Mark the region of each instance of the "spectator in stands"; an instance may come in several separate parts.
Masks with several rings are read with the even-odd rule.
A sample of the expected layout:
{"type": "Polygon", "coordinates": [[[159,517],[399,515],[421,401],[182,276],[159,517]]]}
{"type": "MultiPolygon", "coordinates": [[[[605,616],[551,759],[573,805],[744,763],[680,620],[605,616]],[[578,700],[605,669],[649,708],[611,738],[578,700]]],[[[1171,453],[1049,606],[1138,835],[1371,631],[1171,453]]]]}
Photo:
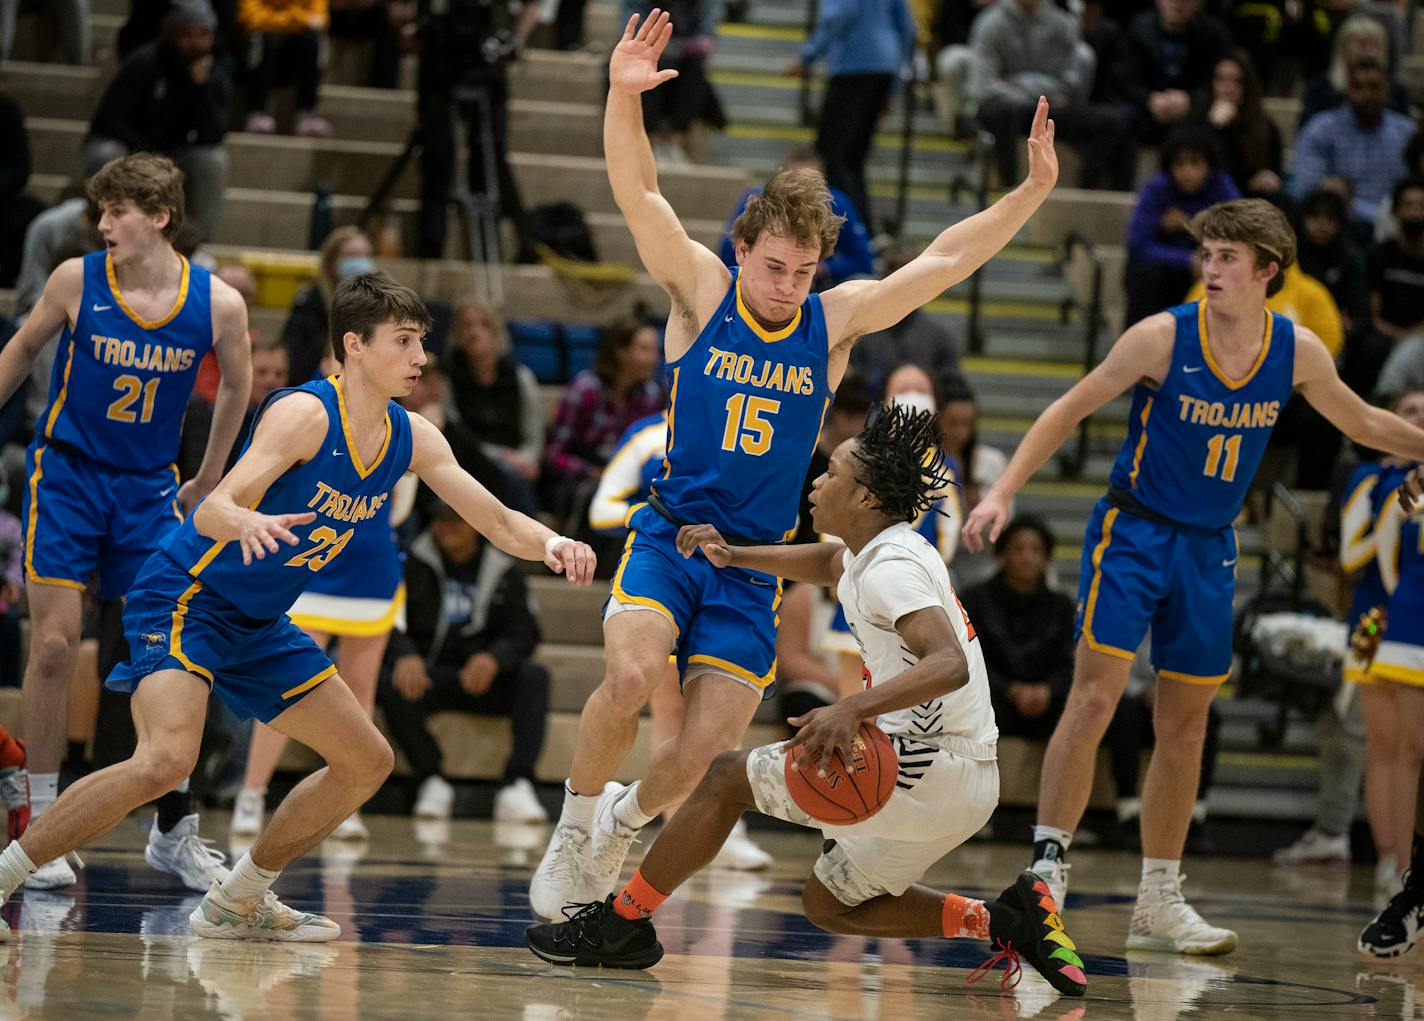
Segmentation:
{"type": "MultiPolygon", "coordinates": [[[[450,445],[456,462],[502,502],[506,502],[506,477],[498,463],[485,454],[480,441],[449,409],[453,407],[448,379],[437,364],[429,362],[423,367],[421,377],[409,395],[398,400],[407,411],[420,414],[439,430],[450,445]]],[[[408,520],[408,526],[398,529],[398,534],[411,540],[429,520],[426,508],[438,499],[428,487],[422,484],[417,491],[415,511],[408,520]]]]}
{"type": "Polygon", "coordinates": [[[1301,105],[1299,124],[1303,126],[1318,113],[1337,108],[1345,103],[1349,68],[1359,61],[1374,61],[1384,68],[1389,78],[1387,106],[1406,116],[1409,112],[1409,99],[1405,87],[1390,73],[1390,50],[1386,30],[1382,22],[1369,14],[1360,13],[1349,16],[1335,31],[1328,69],[1311,75],[1307,81],[1301,105]]]}
{"type": "MultiPolygon", "coordinates": [[[[89,0],[50,0],[40,4],[22,5],[21,0],[4,0],[0,5],[0,62],[11,59],[18,17],[23,6],[42,17],[58,30],[63,62],[76,65],[87,65],[94,55],[90,29],[91,14],[89,0]]],[[[51,53],[32,55],[29,59],[49,59],[51,53]]]]}
{"type": "MultiPolygon", "coordinates": [[[[159,38],[163,19],[173,5],[182,0],[129,0],[127,21],[119,28],[116,38],[116,53],[119,60],[124,60],[136,49],[159,38]]],[[[217,21],[215,47],[230,55],[240,53],[245,40],[237,17],[236,0],[211,0],[217,21]]],[[[77,0],[87,4],[92,0],[77,0]]]]}
{"type": "Polygon", "coordinates": [[[239,19],[250,40],[245,82],[248,106],[245,131],[269,135],[277,131],[276,119],[267,111],[271,93],[277,85],[291,84],[295,90],[294,134],[302,137],[327,138],[333,133],[330,123],[316,114],[321,73],[320,53],[321,39],[328,26],[327,0],[239,0],[239,19]]]}
{"type": "Polygon", "coordinates": [[[874,227],[864,168],[872,150],[875,128],[901,75],[910,64],[916,42],[916,29],[904,0],[822,0],[817,21],[797,60],[788,70],[789,75],[804,76],[815,63],[825,60],[829,78],[822,102],[816,146],[825,165],[828,182],[849,196],[866,224],[874,227]]]}
{"type": "Polygon", "coordinates": [[[543,748],[550,678],[546,669],[531,659],[541,637],[522,574],[514,559],[490,545],[449,506],[437,501],[427,506],[428,528],[412,544],[406,559],[407,626],[391,633],[377,695],[394,744],[407,756],[417,788],[415,814],[420,817],[449,818],[455,793],[444,772],[442,751],[426,724],[429,714],[440,710],[510,717],[513,743],[495,799],[494,817],[497,822],[547,822],[547,815],[533,787],[535,764],[543,748]]]}
{"type": "Polygon", "coordinates": [[[826,472],[831,454],[844,440],[857,436],[864,428],[871,405],[866,385],[862,377],[852,371],[846,373],[827,412],[816,444],[811,455],[798,509],[798,526],[794,541],[800,543],[821,541],[811,521],[809,496],[813,482],[826,472]]]}
{"type": "MultiPolygon", "coordinates": [[[[1404,153],[1404,167],[1400,178],[1415,177],[1424,178],[1424,130],[1416,130],[1406,145],[1404,153]]],[[[1398,225],[1394,218],[1392,207],[1393,197],[1392,192],[1382,198],[1375,218],[1373,236],[1374,242],[1381,242],[1396,237],[1399,231],[1398,225]]]]}
{"type": "MultiPolygon", "coordinates": [[[[1000,449],[979,441],[979,409],[974,391],[963,377],[955,375],[940,378],[937,383],[938,420],[941,448],[956,467],[959,520],[963,520],[979,502],[982,495],[1000,478],[1007,466],[1007,457],[1000,449]]],[[[993,560],[986,550],[975,555],[959,546],[950,565],[958,584],[969,585],[984,579],[993,569],[993,560]]],[[[1012,501],[1008,512],[1014,513],[1012,501]]]]}
{"type": "Polygon", "coordinates": [[[1049,587],[1047,579],[1054,543],[1052,534],[1040,519],[1024,515],[1010,521],[993,546],[999,572],[986,581],[963,590],[960,597],[974,625],[984,656],[999,734],[1047,742],[1060,716],[1071,684],[1074,655],[1075,612],[1073,600],[1049,587]]]}
{"type": "Polygon", "coordinates": [[[1126,269],[1127,325],[1131,325],[1145,317],[1182,301],[1194,279],[1193,260],[1197,245],[1186,227],[1193,215],[1211,205],[1241,197],[1235,183],[1220,167],[1220,157],[1212,134],[1200,126],[1187,125],[1172,131],[1162,149],[1162,169],[1142,186],[1129,224],[1126,269]]]}
{"type": "Polygon", "coordinates": [[[41,213],[31,222],[25,236],[20,269],[17,277],[14,310],[16,319],[22,322],[37,302],[50,273],[64,260],[97,250],[104,244],[97,228],[99,213],[97,207],[83,194],[82,185],[77,193],[41,213]]]}
{"type": "Polygon", "coordinates": [[[375,270],[371,239],[357,226],[343,226],[332,231],[321,246],[317,278],[296,296],[292,309],[282,331],[282,339],[290,358],[290,385],[299,385],[325,374],[321,366],[331,358],[329,331],[329,303],[338,283],[343,279],[375,270]]]}
{"type": "Polygon", "coordinates": [[[186,215],[197,224],[202,240],[216,237],[229,170],[229,159],[221,144],[229,124],[233,94],[232,71],[227,57],[214,49],[215,14],[206,0],[177,0],[164,17],[159,41],[139,47],[123,62],[101,98],[81,153],[86,178],[112,159],[137,151],[157,152],[169,157],[183,171],[186,215]]]}
{"type": "Polygon", "coordinates": [[[530,514],[538,514],[535,486],[539,479],[545,428],[543,405],[535,375],[511,355],[509,336],[502,317],[487,305],[467,297],[456,305],[453,343],[444,360],[459,421],[479,440],[486,455],[498,463],[505,474],[507,503],[530,514]]]}
{"type": "Polygon", "coordinates": [[[25,192],[31,171],[31,156],[23,111],[16,102],[7,95],[0,93],[0,287],[13,287],[19,274],[26,231],[30,224],[44,209],[44,204],[25,192]]]}
{"type": "Polygon", "coordinates": [[[1223,166],[1243,195],[1275,200],[1282,190],[1283,144],[1280,130],[1263,109],[1260,79],[1247,54],[1238,50],[1218,61],[1213,71],[1210,92],[1205,105],[1195,108],[1196,117],[1214,131],[1223,160],[1223,166]]]}
{"type": "Polygon", "coordinates": [[[1193,103],[1203,104],[1210,91],[1212,73],[1218,61],[1232,50],[1229,31],[1214,16],[1202,10],[1201,0],[1156,0],[1153,9],[1140,12],[1131,20],[1120,46],[1118,61],[1112,75],[1119,96],[1134,108],[1138,141],[1159,144],[1174,127],[1189,119],[1193,103]]]}
{"type": "Polygon", "coordinates": [[[1131,112],[1119,105],[1094,104],[1090,99],[1097,59],[1081,38],[1076,17],[1048,0],[999,0],[974,21],[969,44],[975,56],[973,93],[978,97],[978,124],[994,135],[999,179],[1004,186],[1020,180],[1019,153],[1041,95],[1048,96],[1058,137],[1074,145],[1081,158],[1080,187],[1132,190],[1135,174],[1135,150],[1131,112]]]}
{"type": "Polygon", "coordinates": [[[969,89],[974,66],[974,55],[968,43],[972,23],[978,13],[993,0],[942,0],[934,17],[930,53],[934,54],[935,79],[934,88],[935,102],[951,136],[958,138],[973,137],[973,104],[969,89]]]}
{"type": "MultiPolygon", "coordinates": [[[[852,278],[867,277],[873,274],[874,268],[869,233],[857,207],[846,194],[834,186],[829,186],[833,213],[844,218],[835,250],[830,257],[822,260],[818,266],[814,291],[826,290],[852,278]]],[[[731,228],[752,197],[762,192],[761,185],[756,185],[745,191],[724,227],[720,250],[723,261],[730,268],[737,267],[735,246],[731,236],[731,228]]],[[[824,168],[814,149],[798,146],[789,152],[781,165],[781,170],[811,169],[824,175],[824,168]]]]}
{"type": "Polygon", "coordinates": [[[415,0],[331,0],[329,35],[332,40],[342,40],[369,45],[370,51],[367,74],[363,84],[371,87],[393,89],[398,87],[402,28],[413,19],[415,0]]]}
{"type": "MultiPolygon", "coordinates": [[[[246,443],[257,410],[272,391],[288,385],[288,357],[286,348],[276,339],[251,328],[249,332],[251,344],[252,382],[247,411],[225,466],[225,472],[235,464],[246,443]]],[[[213,410],[213,395],[201,393],[195,385],[184,420],[178,463],[180,478],[187,479],[196,474],[207,445],[213,410]]]]}
{"type": "Polygon", "coordinates": [[[603,467],[608,463],[614,446],[630,424],[663,408],[664,391],[656,376],[662,354],[659,333],[649,324],[626,320],[605,328],[592,367],[574,376],[562,396],[547,432],[541,486],[545,506],[576,528],[581,523],[603,467]]]}
{"type": "Polygon", "coordinates": [[[1335,192],[1319,189],[1305,196],[1300,205],[1299,216],[1297,265],[1307,274],[1324,284],[1336,302],[1348,349],[1349,339],[1370,323],[1370,284],[1366,256],[1354,242],[1347,229],[1348,211],[1344,199],[1335,192]]]}
{"type": "MultiPolygon", "coordinates": [[[[443,6],[421,4],[417,32],[420,48],[417,107],[418,124],[422,142],[418,255],[422,258],[443,258],[451,189],[458,166],[457,121],[466,128],[468,189],[471,195],[487,197],[497,192],[500,215],[511,220],[517,234],[518,262],[536,262],[529,226],[516,182],[508,162],[508,63],[519,55],[538,18],[539,4],[531,0],[519,0],[518,4],[468,2],[443,6]],[[496,181],[486,181],[486,162],[493,163],[496,181]]],[[[500,261],[493,252],[490,261],[500,261]]]]}
{"type": "Polygon", "coordinates": [[[1355,367],[1358,378],[1345,377],[1362,394],[1377,390],[1376,380],[1387,356],[1403,348],[1390,371],[1391,392],[1400,393],[1398,385],[1407,366],[1424,352],[1424,178],[1410,177],[1399,182],[1393,189],[1393,214],[1399,226],[1399,236],[1376,245],[1371,258],[1371,308],[1375,335],[1374,342],[1355,367]]]}
{"type": "Polygon", "coordinates": [[[676,69],[677,77],[659,88],[642,93],[645,127],[656,158],[663,165],[690,162],[696,146],[691,136],[692,125],[705,119],[712,87],[708,79],[707,64],[715,46],[720,5],[706,0],[621,0],[618,23],[625,24],[635,12],[642,19],[647,19],[655,7],[671,14],[672,36],[659,61],[659,69],[676,69]]]}
{"type": "Polygon", "coordinates": [[[1403,158],[1406,145],[1416,130],[1410,118],[1386,108],[1388,80],[1380,62],[1364,59],[1353,64],[1348,73],[1345,105],[1319,113],[1304,125],[1296,142],[1292,171],[1293,192],[1300,197],[1321,186],[1341,193],[1350,203],[1352,218],[1361,236],[1368,238],[1381,200],[1391,194],[1391,188],[1404,172],[1403,158]]]}
{"type": "MultiPolygon", "coordinates": [[[[891,328],[863,336],[851,350],[850,368],[863,379],[870,394],[877,399],[883,394],[889,374],[899,366],[907,363],[919,366],[933,379],[959,374],[959,360],[963,342],[944,324],[944,319],[925,309],[917,309],[891,328]]],[[[885,276],[894,273],[918,256],[919,252],[907,246],[896,246],[885,253],[885,276]]]]}

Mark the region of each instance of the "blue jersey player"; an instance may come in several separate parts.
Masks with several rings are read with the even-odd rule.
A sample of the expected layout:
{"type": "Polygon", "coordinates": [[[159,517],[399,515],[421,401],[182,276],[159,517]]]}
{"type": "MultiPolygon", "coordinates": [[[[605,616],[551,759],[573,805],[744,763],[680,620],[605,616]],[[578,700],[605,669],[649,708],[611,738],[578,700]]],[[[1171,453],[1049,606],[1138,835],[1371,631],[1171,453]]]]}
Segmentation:
{"type": "MultiPolygon", "coordinates": [[[[27,454],[24,564],[32,630],[23,688],[23,732],[29,756],[34,818],[40,818],[54,801],[66,734],[67,691],[80,639],[83,591],[97,569],[100,598],[117,600],[127,592],[142,564],[191,507],[217,484],[245,412],[251,375],[245,305],[238,292],[175,252],[170,242],[184,218],[182,175],[167,158],[137,153],[106,164],[88,183],[88,195],[99,207],[104,250],[63,262],[51,276],[29,319],[0,354],[0,403],[22,383],[45,342],[62,330],[47,401],[27,454]],[[176,465],[182,422],[199,363],[211,348],[223,372],[208,443],[199,473],[179,488],[176,465]]],[[[145,858],[154,866],[179,876],[190,888],[205,889],[223,860],[200,841],[185,784],[162,799],[145,858]]],[[[75,882],[67,861],[49,861],[26,885],[47,889],[75,882]]]]}
{"type": "Polygon", "coordinates": [[[665,348],[670,397],[666,462],[647,504],[631,513],[629,536],[605,612],[606,676],[583,709],[562,815],[531,884],[531,907],[542,917],[557,917],[565,903],[600,899],[613,891],[628,848],[642,825],[689,794],[717,753],[736,746],[775,679],[775,621],[781,582],[760,570],[717,570],[700,554],[685,560],[674,545],[680,523],[708,523],[744,544],[780,543],[794,533],[803,483],[822,422],[857,337],[890,326],[968,276],[1012,238],[1050,191],[1058,173],[1046,100],[1041,101],[1031,130],[1029,179],[989,209],[946,230],[917,258],[882,281],[854,280],[820,294],[810,293],[819,263],[834,250],[839,228],[823,178],[813,170],[781,170],[732,225],[737,265],[730,271],[715,253],[692,241],[661,192],[642,116],[641,95],[678,74],[657,64],[673,30],[668,15],[655,9],[644,23],[632,16],[612,57],[603,146],[612,190],[647,269],[671,300],[665,348]],[[678,735],[657,749],[646,779],[628,788],[604,788],[635,740],[641,708],[664,674],[669,654],[677,656],[687,709],[678,735]]]}
{"type": "Polygon", "coordinates": [[[259,410],[247,448],[233,469],[145,563],[126,600],[123,623],[133,654],[106,681],[111,689],[130,692],[139,745],[134,757],[77,781],[0,856],[0,897],[7,898],[36,866],[108,831],[133,809],[168,789],[191,769],[198,752],[210,690],[241,717],[254,717],[317,751],[327,765],[301,782],[277,809],[268,826],[223,882],[214,881],[190,922],[196,933],[214,938],[326,941],[340,931],[330,920],[284,907],[269,890],[280,869],[317,844],[375,791],[391,769],[394,753],[344,683],[326,683],[337,671],[319,647],[285,615],[299,594],[325,566],[358,546],[357,533],[390,527],[380,512],[408,468],[498,547],[523,559],[540,560],[579,584],[592,577],[593,551],[500,504],[457,464],[441,432],[391,399],[411,392],[426,359],[421,341],[431,319],[416,293],[379,273],[353,277],[339,285],[330,310],[333,350],[344,368],[338,376],[273,393],[259,410]]]}
{"type": "Polygon", "coordinates": [[[1341,382],[1320,338],[1263,308],[1295,256],[1295,237],[1279,210],[1262,200],[1241,200],[1210,207],[1192,221],[1207,298],[1149,317],[1127,330],[1101,364],[1052,405],[1032,426],[1003,475],[967,519],[963,535],[968,549],[981,548],[985,529],[996,538],[1008,515],[1008,501],[1088,415],[1130,387],[1134,390],[1128,436],[1111,474],[1109,493],[1095,508],[1086,530],[1078,608],[1079,636],[1073,688],[1042,765],[1034,869],[1048,880],[1060,905],[1066,884],[1065,851],[1089,799],[1096,750],[1126,684],[1136,650],[1150,627],[1153,665],[1160,677],[1154,719],[1157,742],[1142,796],[1143,876],[1128,935],[1127,948],[1201,954],[1229,953],[1237,944],[1236,933],[1207,924],[1183,898],[1178,870],[1197,787],[1208,706],[1231,667],[1232,601],[1238,553],[1233,526],[1280,410],[1295,390],[1342,432],[1369,447],[1417,460],[1424,451],[1424,432],[1385,410],[1371,407],[1341,382]]]}

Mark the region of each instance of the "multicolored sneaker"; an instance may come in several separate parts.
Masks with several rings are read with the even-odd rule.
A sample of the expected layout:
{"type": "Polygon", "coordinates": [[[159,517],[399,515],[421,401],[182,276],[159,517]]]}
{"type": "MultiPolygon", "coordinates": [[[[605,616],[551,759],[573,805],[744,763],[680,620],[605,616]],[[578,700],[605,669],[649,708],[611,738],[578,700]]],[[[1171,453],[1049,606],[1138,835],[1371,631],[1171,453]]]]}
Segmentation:
{"type": "Polygon", "coordinates": [[[570,966],[597,966],[628,969],[649,969],[662,958],[664,952],[652,923],[648,919],[629,920],[613,911],[613,894],[604,900],[582,905],[571,905],[563,909],[566,920],[559,923],[539,924],[526,928],[526,942],[531,952],[548,963],[570,966]]]}
{"type": "Polygon", "coordinates": [[[1413,885],[1411,873],[1406,872],[1403,888],[1392,897],[1384,909],[1361,933],[1357,946],[1360,951],[1380,958],[1392,958],[1408,952],[1418,941],[1424,919],[1424,883],[1418,886],[1413,885]]]}
{"type": "Polygon", "coordinates": [[[272,891],[266,891],[262,897],[245,902],[232,901],[223,894],[220,883],[214,881],[203,901],[189,916],[190,929],[198,936],[216,939],[241,939],[296,942],[328,942],[340,936],[340,927],[329,919],[319,915],[297,911],[280,902],[272,891]]]}
{"type": "Polygon", "coordinates": [[[998,952],[970,975],[969,982],[976,981],[1001,961],[1007,965],[1001,988],[1010,988],[1017,983],[1021,956],[1059,992],[1069,996],[1080,997],[1086,995],[1087,981],[1083,963],[1059,916],[1058,907],[1045,881],[1033,872],[1025,871],[990,905],[990,941],[998,952]]]}

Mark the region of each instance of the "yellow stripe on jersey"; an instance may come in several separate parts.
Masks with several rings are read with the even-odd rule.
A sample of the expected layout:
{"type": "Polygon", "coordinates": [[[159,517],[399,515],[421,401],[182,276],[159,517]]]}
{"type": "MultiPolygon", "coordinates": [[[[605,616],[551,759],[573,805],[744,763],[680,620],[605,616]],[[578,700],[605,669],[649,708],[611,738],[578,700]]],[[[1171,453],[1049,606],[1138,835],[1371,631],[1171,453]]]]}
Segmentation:
{"type": "Polygon", "coordinates": [[[1103,520],[1101,540],[1094,550],[1092,556],[1093,576],[1084,615],[1083,636],[1092,650],[1109,655],[1130,660],[1135,659],[1135,650],[1126,650],[1097,642],[1092,633],[1092,623],[1102,574],[1101,565],[1106,550],[1110,544],[1112,528],[1119,512],[1115,507],[1107,511],[1103,520]]]}
{"type": "Polygon", "coordinates": [[[788,325],[776,331],[771,331],[762,327],[744,303],[740,286],[740,272],[735,283],[736,308],[739,315],[745,324],[764,342],[773,343],[784,339],[792,334],[800,324],[802,317],[802,309],[798,308],[788,325]]]}
{"type": "Polygon", "coordinates": [[[740,665],[710,655],[698,654],[688,657],[688,676],[695,676],[695,672],[691,668],[693,664],[700,664],[731,675],[762,691],[775,681],[777,660],[774,660],[767,674],[759,677],[740,665]]]}
{"type": "Polygon", "coordinates": [[[43,474],[42,460],[47,448],[41,446],[35,450],[35,469],[30,478],[30,503],[24,555],[26,577],[30,582],[54,585],[81,590],[87,588],[86,583],[69,579],[54,578],[39,575],[33,564],[33,554],[36,544],[36,535],[38,522],[39,484],[43,474]]]}
{"type": "Polygon", "coordinates": [[[164,316],[156,320],[147,320],[140,316],[126,301],[118,283],[111,253],[105,258],[105,270],[108,284],[117,304],[134,323],[144,330],[156,330],[168,324],[180,313],[185,304],[190,282],[190,265],[187,259],[180,255],[181,274],[178,292],[173,306],[164,316]]]}
{"type": "Polygon", "coordinates": [[[1237,390],[1249,384],[1265,361],[1269,352],[1272,336],[1272,313],[1268,310],[1262,309],[1265,321],[1263,337],[1257,358],[1246,376],[1238,380],[1233,379],[1225,374],[1214,359],[1209,342],[1207,322],[1207,302],[1204,298],[1198,305],[1199,340],[1205,361],[1219,381],[1232,390],[1237,390]]]}
{"type": "Polygon", "coordinates": [[[46,439],[50,438],[60,412],[66,401],[69,381],[74,362],[75,348],[75,338],[71,337],[70,343],[66,355],[66,362],[62,377],[61,388],[46,420],[44,435],[46,439]]]}
{"type": "Polygon", "coordinates": [[[654,599],[647,597],[630,595],[622,588],[622,577],[630,558],[632,546],[637,534],[635,530],[630,530],[626,540],[624,550],[611,585],[611,594],[613,599],[621,604],[641,607],[655,611],[665,616],[674,628],[675,640],[679,637],[679,629],[673,614],[665,605],[654,599]]]}
{"type": "Polygon", "coordinates": [[[367,637],[384,635],[391,631],[399,614],[406,604],[406,590],[403,582],[380,617],[368,620],[358,620],[304,613],[290,613],[290,619],[303,631],[350,637],[367,637]]]}
{"type": "Polygon", "coordinates": [[[1229,677],[1229,673],[1225,674],[1209,676],[1188,674],[1175,671],[1161,670],[1158,674],[1164,679],[1198,685],[1218,685],[1222,683],[1229,677]]]}
{"type": "Polygon", "coordinates": [[[202,583],[196,580],[179,598],[172,616],[169,653],[180,662],[188,671],[205,678],[211,686],[214,682],[213,674],[207,669],[191,661],[184,653],[181,646],[181,635],[188,610],[188,605],[191,600],[202,587],[202,583]]]}
{"type": "Polygon", "coordinates": [[[388,409],[385,416],[385,436],[381,447],[375,459],[369,468],[363,465],[350,425],[344,398],[340,374],[327,377],[334,387],[337,398],[339,414],[343,433],[353,465],[361,479],[367,478],[380,464],[388,451],[392,434],[392,425],[388,409]]]}
{"type": "Polygon", "coordinates": [[[1135,450],[1132,469],[1129,477],[1132,488],[1136,488],[1136,483],[1140,470],[1142,460],[1148,440],[1147,426],[1154,399],[1149,396],[1145,403],[1140,417],[1141,433],[1135,450]]]}
{"type": "Polygon", "coordinates": [[[310,689],[337,673],[337,667],[333,664],[312,677],[282,694],[282,699],[289,699],[310,689]]]}
{"type": "Polygon", "coordinates": [[[664,462],[664,478],[669,478],[671,467],[670,459],[674,444],[675,430],[675,414],[677,406],[678,385],[680,372],[680,367],[674,367],[667,419],[667,441],[664,462]]]}

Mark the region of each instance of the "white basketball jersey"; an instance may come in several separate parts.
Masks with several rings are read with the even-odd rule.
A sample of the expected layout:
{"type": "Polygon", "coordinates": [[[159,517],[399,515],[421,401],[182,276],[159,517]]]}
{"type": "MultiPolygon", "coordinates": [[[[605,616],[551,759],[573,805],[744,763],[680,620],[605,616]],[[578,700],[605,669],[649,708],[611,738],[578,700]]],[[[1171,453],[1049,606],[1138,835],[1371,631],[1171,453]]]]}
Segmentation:
{"type": "Polygon", "coordinates": [[[895,629],[895,622],[914,611],[940,605],[948,615],[968,664],[969,680],[963,687],[918,706],[880,715],[877,723],[885,732],[920,739],[951,734],[984,744],[994,744],[997,734],[983,656],[971,624],[954,593],[945,564],[934,547],[907,524],[900,523],[882,531],[854,557],[847,549],[837,592],[865,663],[867,687],[886,682],[918,662],[895,629]]]}

